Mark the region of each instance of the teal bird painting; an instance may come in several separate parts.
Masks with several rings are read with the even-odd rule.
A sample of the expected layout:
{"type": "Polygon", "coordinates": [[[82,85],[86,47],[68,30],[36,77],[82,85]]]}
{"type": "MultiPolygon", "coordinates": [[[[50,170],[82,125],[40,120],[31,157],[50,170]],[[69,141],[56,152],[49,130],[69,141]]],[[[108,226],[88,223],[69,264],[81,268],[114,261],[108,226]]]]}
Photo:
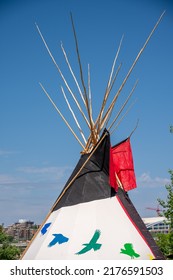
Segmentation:
{"type": "Polygon", "coordinates": [[[89,243],[86,243],[82,245],[85,246],[84,248],[77,253],[75,254],[80,255],[86,253],[91,250],[93,249],[95,251],[100,249],[102,245],[103,244],[97,243],[97,242],[100,236],[101,232],[100,230],[96,230],[89,243]]]}

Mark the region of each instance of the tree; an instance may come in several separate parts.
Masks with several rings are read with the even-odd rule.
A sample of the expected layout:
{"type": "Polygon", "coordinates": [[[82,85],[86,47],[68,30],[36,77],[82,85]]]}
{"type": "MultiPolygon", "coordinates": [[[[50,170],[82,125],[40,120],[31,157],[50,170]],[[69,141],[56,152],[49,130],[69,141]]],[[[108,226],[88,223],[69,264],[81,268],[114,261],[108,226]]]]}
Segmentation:
{"type": "Polygon", "coordinates": [[[21,251],[20,253],[20,249],[13,245],[11,245],[8,243],[4,243],[3,243],[1,248],[0,246],[0,260],[14,260],[19,259],[20,255],[21,251]]]}
{"type": "Polygon", "coordinates": [[[162,252],[165,257],[168,258],[169,255],[170,257],[170,243],[169,239],[170,235],[169,237],[170,234],[158,233],[157,235],[156,233],[155,239],[156,237],[156,242],[158,246],[162,252]]]}
{"type": "Polygon", "coordinates": [[[14,238],[12,236],[8,235],[4,232],[4,229],[2,225],[0,225],[0,244],[3,244],[5,242],[12,242],[14,238]]]}
{"type": "Polygon", "coordinates": [[[5,233],[4,229],[2,225],[0,225],[0,260],[14,260],[19,258],[21,251],[20,253],[20,249],[15,246],[10,244],[12,242],[13,238],[5,233]]]}
{"type": "Polygon", "coordinates": [[[163,213],[161,215],[165,217],[167,220],[170,227],[170,231],[173,232],[173,170],[169,170],[171,180],[170,184],[165,186],[166,189],[168,193],[166,201],[162,200],[163,199],[158,199],[159,204],[161,205],[163,209],[163,213]]]}
{"type": "Polygon", "coordinates": [[[164,216],[167,220],[167,224],[169,224],[169,230],[168,234],[161,234],[161,233],[157,235],[156,241],[161,250],[162,250],[163,254],[169,258],[173,259],[173,170],[169,170],[170,176],[171,181],[170,184],[165,186],[166,189],[168,194],[167,193],[167,197],[165,201],[159,198],[158,201],[161,206],[162,206],[163,210],[161,216],[164,216]]]}

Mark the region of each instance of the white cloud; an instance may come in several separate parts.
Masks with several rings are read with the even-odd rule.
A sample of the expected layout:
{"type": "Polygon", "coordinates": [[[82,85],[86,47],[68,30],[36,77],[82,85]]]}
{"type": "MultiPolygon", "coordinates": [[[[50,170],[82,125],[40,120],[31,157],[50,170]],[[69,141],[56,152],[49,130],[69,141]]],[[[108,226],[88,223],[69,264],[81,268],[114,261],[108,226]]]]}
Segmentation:
{"type": "Polygon", "coordinates": [[[170,179],[166,178],[158,177],[154,177],[152,178],[149,173],[144,173],[139,177],[137,178],[137,182],[138,186],[156,187],[163,186],[164,186],[170,183],[170,179]]]}
{"type": "Polygon", "coordinates": [[[64,167],[48,166],[50,167],[23,167],[19,168],[14,171],[7,173],[1,173],[0,176],[0,186],[14,186],[18,185],[18,189],[21,184],[25,188],[32,185],[32,186],[39,183],[46,184],[48,183],[53,184],[61,183],[66,180],[69,176],[71,172],[72,168],[66,166],[64,167]]]}
{"type": "Polygon", "coordinates": [[[0,150],[0,156],[8,156],[13,154],[17,154],[19,152],[5,150],[0,150]]]}
{"type": "Polygon", "coordinates": [[[7,174],[0,174],[0,185],[11,185],[16,184],[27,183],[28,181],[28,180],[18,177],[7,174]]]}
{"type": "Polygon", "coordinates": [[[70,168],[68,167],[58,167],[54,166],[48,167],[39,167],[41,168],[33,167],[30,166],[28,167],[17,168],[19,169],[17,170],[25,173],[36,174],[55,173],[60,173],[64,172],[68,169],[70,168]]]}
{"type": "Polygon", "coordinates": [[[67,166],[61,167],[54,166],[42,167],[35,167],[30,166],[26,167],[18,168],[18,171],[23,173],[24,174],[28,176],[26,177],[32,179],[30,180],[34,180],[34,178],[37,182],[40,181],[45,181],[43,180],[50,181],[57,181],[62,179],[66,177],[66,175],[70,173],[72,169],[72,168],[67,166]]]}
{"type": "Polygon", "coordinates": [[[43,218],[49,210],[58,196],[60,192],[64,186],[66,180],[63,175],[65,173],[57,173],[58,169],[50,168],[44,169],[45,175],[41,168],[36,169],[32,168],[27,170],[28,173],[17,173],[16,176],[11,174],[0,174],[0,223],[5,222],[5,224],[17,221],[21,217],[33,220],[39,222],[43,220],[43,218]],[[55,176],[53,172],[57,172],[55,176]],[[57,176],[58,178],[54,178],[57,176]]]}

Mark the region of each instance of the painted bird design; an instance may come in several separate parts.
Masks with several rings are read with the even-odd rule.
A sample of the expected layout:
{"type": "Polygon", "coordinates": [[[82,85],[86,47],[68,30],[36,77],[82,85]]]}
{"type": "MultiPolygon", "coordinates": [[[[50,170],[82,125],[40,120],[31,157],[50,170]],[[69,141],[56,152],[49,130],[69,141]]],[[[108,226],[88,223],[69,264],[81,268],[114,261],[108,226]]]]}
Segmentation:
{"type": "Polygon", "coordinates": [[[57,243],[60,244],[67,242],[68,242],[69,238],[68,238],[61,234],[51,234],[54,236],[53,240],[49,243],[48,247],[51,247],[57,244],[57,243]]]}
{"type": "Polygon", "coordinates": [[[133,248],[133,245],[130,243],[125,243],[124,245],[124,249],[121,249],[120,253],[123,254],[125,254],[131,257],[131,259],[137,258],[141,256],[137,253],[135,251],[133,248]]]}
{"type": "Polygon", "coordinates": [[[96,230],[94,234],[89,243],[81,244],[86,247],[84,247],[84,248],[75,254],[80,255],[86,253],[91,250],[93,249],[95,251],[100,249],[102,245],[103,244],[97,243],[97,242],[101,234],[101,231],[100,230],[96,230]]]}
{"type": "Polygon", "coordinates": [[[46,223],[41,230],[41,234],[43,235],[47,233],[48,228],[50,227],[51,223],[46,223]]]}

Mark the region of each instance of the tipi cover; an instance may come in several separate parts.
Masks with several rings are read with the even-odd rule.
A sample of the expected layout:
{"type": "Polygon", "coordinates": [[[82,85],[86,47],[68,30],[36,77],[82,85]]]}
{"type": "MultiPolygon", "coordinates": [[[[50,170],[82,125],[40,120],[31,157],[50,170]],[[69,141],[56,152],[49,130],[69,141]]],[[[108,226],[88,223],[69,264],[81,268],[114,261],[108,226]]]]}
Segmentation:
{"type": "Polygon", "coordinates": [[[136,259],[162,259],[164,258],[147,229],[132,203],[128,195],[123,189],[119,188],[117,193],[109,184],[109,164],[110,142],[109,133],[105,131],[106,135],[100,143],[92,155],[88,154],[82,155],[77,165],[62,192],[62,194],[57,200],[49,216],[34,239],[31,245],[23,256],[23,259],[63,259],[76,260],[85,259],[89,260],[94,259],[117,259],[121,260],[136,259]]]}

